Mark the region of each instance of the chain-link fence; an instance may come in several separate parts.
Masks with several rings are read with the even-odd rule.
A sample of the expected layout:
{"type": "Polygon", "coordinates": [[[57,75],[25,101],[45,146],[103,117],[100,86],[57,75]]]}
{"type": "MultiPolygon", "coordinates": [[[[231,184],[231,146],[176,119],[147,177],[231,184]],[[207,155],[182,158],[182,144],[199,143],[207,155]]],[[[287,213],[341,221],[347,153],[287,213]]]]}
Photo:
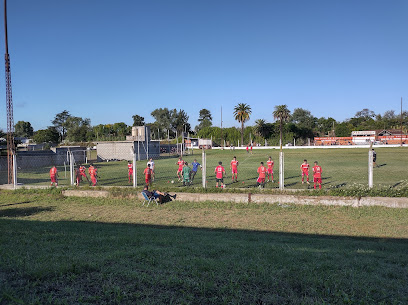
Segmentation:
{"type": "MultiPolygon", "coordinates": [[[[103,158],[104,154],[84,149],[73,150],[67,149],[57,152],[18,152],[16,156],[17,184],[22,185],[47,186],[51,184],[50,170],[55,164],[58,174],[58,186],[76,185],[80,187],[85,185],[114,186],[130,187],[143,185],[148,182],[158,189],[164,189],[169,186],[176,187],[215,187],[217,183],[216,170],[220,161],[225,171],[222,181],[226,188],[252,188],[261,186],[267,189],[279,189],[283,180],[285,189],[302,189],[313,188],[313,172],[314,160],[322,167],[322,188],[340,188],[358,185],[367,186],[369,182],[369,148],[337,149],[326,148],[304,149],[284,149],[284,179],[279,178],[279,149],[263,149],[254,147],[250,150],[234,148],[202,150],[194,149],[183,151],[175,149],[175,153],[149,150],[142,151],[133,144],[129,146],[116,147],[116,155],[126,154],[126,158],[103,158]],[[301,166],[305,159],[309,166],[308,176],[302,173],[301,166]],[[265,182],[260,177],[259,171],[265,173],[265,182]],[[273,161],[273,168],[269,170],[268,162],[273,161]],[[149,177],[148,163],[150,163],[151,172],[149,177]],[[92,176],[96,179],[96,183],[92,183],[92,176]],[[96,171],[90,170],[91,164],[96,171]]],[[[377,159],[373,166],[372,186],[394,187],[405,185],[408,178],[408,148],[389,147],[377,149],[377,159]]],[[[7,184],[7,157],[0,158],[0,183],[7,184]]]]}

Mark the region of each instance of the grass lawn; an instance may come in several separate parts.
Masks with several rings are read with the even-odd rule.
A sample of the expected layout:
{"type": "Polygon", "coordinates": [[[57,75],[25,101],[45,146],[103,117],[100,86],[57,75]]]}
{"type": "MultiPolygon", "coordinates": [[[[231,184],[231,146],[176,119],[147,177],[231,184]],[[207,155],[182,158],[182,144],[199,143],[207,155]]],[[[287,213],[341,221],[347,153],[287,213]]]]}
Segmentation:
{"type": "MultiPolygon", "coordinates": [[[[323,168],[323,189],[336,187],[347,188],[368,184],[368,149],[356,149],[309,149],[285,150],[285,188],[296,189],[308,188],[307,184],[301,185],[301,178],[300,165],[306,158],[311,166],[316,159],[323,168]]],[[[207,150],[207,179],[209,187],[215,187],[215,179],[214,170],[220,160],[222,161],[227,173],[226,183],[228,188],[232,187],[249,188],[255,187],[257,175],[256,171],[262,160],[266,164],[269,155],[275,161],[274,178],[276,183],[268,183],[266,187],[270,189],[278,188],[278,150],[258,150],[254,149],[253,154],[248,154],[243,150],[230,151],[212,150],[207,150]],[[231,176],[229,164],[235,154],[239,162],[239,183],[231,184],[231,176]]],[[[376,149],[377,153],[377,163],[379,167],[374,169],[374,186],[379,187],[397,187],[406,186],[408,178],[408,148],[390,148],[385,147],[376,149]]],[[[99,186],[132,186],[128,181],[127,172],[127,162],[122,161],[108,162],[95,163],[99,170],[99,186]]],[[[175,157],[164,157],[156,159],[156,179],[154,184],[156,188],[165,188],[171,186],[178,186],[182,187],[176,176],[177,169],[175,157]],[[172,179],[176,184],[171,185],[172,179]]],[[[18,175],[18,182],[30,185],[49,185],[49,168],[40,168],[38,169],[20,169],[18,175]]],[[[69,177],[69,172],[65,172],[65,167],[58,167],[61,186],[68,186],[70,182],[69,177]]],[[[138,161],[137,165],[138,185],[144,185],[143,171],[146,166],[146,161],[138,161]]],[[[196,158],[201,164],[201,152],[196,150],[194,155],[188,155],[183,158],[190,163],[196,158]]],[[[199,171],[194,182],[194,186],[201,186],[201,172],[199,171]]],[[[310,180],[313,181],[311,173],[310,180]]]]}
{"type": "Polygon", "coordinates": [[[161,206],[142,207],[140,202],[125,199],[63,198],[57,190],[31,191],[24,190],[13,192],[0,190],[0,304],[229,304],[408,304],[408,209],[301,206],[269,204],[228,204],[172,202],[161,206]]]}

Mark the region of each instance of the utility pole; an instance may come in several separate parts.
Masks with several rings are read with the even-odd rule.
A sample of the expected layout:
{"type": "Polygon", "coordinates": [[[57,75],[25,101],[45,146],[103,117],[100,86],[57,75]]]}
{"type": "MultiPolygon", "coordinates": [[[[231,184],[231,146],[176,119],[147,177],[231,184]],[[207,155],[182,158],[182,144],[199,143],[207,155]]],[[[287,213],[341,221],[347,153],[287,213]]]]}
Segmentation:
{"type": "Polygon", "coordinates": [[[12,184],[14,180],[13,177],[13,166],[14,144],[14,125],[13,110],[12,93],[11,78],[10,61],[10,57],[8,51],[8,43],[7,20],[7,0],[4,0],[4,17],[5,27],[4,25],[5,33],[5,68],[6,90],[7,118],[7,149],[8,171],[8,184],[12,184]]]}

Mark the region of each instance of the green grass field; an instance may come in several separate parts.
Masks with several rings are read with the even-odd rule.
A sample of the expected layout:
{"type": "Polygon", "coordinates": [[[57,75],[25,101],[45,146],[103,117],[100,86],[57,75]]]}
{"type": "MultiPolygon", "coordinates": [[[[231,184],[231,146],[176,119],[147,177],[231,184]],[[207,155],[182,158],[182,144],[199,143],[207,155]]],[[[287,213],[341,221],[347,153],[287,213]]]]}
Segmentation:
{"type": "MultiPolygon", "coordinates": [[[[301,185],[301,178],[300,165],[306,158],[311,166],[316,159],[323,168],[323,189],[336,187],[345,188],[368,184],[368,149],[356,149],[309,149],[285,150],[285,187],[291,189],[298,189],[307,188],[307,184],[301,185]]],[[[232,187],[251,188],[255,186],[257,175],[256,169],[261,161],[266,162],[269,155],[275,162],[274,176],[276,183],[268,183],[266,188],[271,189],[278,188],[278,150],[258,150],[254,149],[253,154],[248,154],[243,150],[230,151],[212,150],[207,150],[207,175],[208,187],[215,187],[215,179],[214,170],[219,161],[223,162],[227,172],[226,184],[228,188],[232,187]],[[239,183],[231,184],[231,174],[229,168],[229,163],[235,154],[239,162],[239,183]]],[[[406,184],[408,176],[408,148],[385,148],[377,148],[377,163],[379,167],[374,169],[374,186],[379,187],[383,186],[398,187],[406,184]]],[[[127,164],[124,160],[115,162],[107,162],[95,163],[99,170],[100,179],[98,184],[102,186],[130,186],[127,175],[127,164]]],[[[175,164],[177,158],[163,157],[155,160],[156,166],[156,173],[155,188],[162,189],[171,186],[181,186],[176,177],[177,168],[175,164]],[[176,184],[171,185],[172,179],[176,184]]],[[[49,168],[41,168],[33,170],[21,169],[18,174],[18,182],[31,185],[47,185],[49,181],[49,168]]],[[[143,170],[146,166],[146,161],[137,162],[138,182],[140,186],[144,184],[143,170]]],[[[60,186],[69,185],[69,172],[65,172],[63,167],[59,167],[60,186]]],[[[201,164],[201,152],[196,150],[194,155],[188,155],[183,158],[190,163],[196,158],[201,164]]],[[[194,186],[201,187],[201,172],[199,171],[194,182],[194,186]]]]}
{"type": "Polygon", "coordinates": [[[200,203],[174,202],[159,206],[142,207],[140,202],[127,199],[64,198],[57,190],[0,191],[0,304],[408,304],[408,209],[301,206],[269,204],[260,205],[252,204],[200,203]]]}

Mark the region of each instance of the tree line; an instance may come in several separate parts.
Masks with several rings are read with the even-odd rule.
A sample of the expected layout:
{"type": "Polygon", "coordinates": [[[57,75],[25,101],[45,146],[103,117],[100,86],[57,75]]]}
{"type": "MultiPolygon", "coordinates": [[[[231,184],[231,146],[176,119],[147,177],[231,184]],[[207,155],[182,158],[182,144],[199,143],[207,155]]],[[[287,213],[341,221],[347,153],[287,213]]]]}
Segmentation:
{"type": "MultiPolygon", "coordinates": [[[[161,108],[156,109],[151,112],[154,122],[146,123],[145,118],[137,114],[133,115],[133,125],[129,126],[123,122],[108,124],[91,125],[90,119],[74,116],[67,110],[57,113],[48,128],[35,131],[29,122],[19,120],[15,126],[15,137],[32,138],[35,143],[87,142],[111,140],[124,140],[126,136],[131,134],[132,126],[150,126],[151,134],[153,139],[172,139],[181,136],[182,132],[203,138],[212,138],[216,145],[239,145],[246,145],[250,142],[264,144],[265,140],[270,145],[276,145],[288,143],[296,139],[297,143],[302,144],[316,136],[350,136],[351,132],[357,130],[401,129],[401,116],[393,110],[387,111],[383,114],[376,114],[367,108],[359,111],[351,118],[341,121],[337,121],[331,117],[316,117],[308,110],[301,108],[295,108],[292,113],[286,105],[277,105],[268,117],[255,120],[252,126],[244,126],[250,120],[252,113],[251,105],[244,103],[240,103],[235,106],[232,114],[235,120],[240,124],[240,128],[232,127],[222,128],[213,125],[211,112],[205,108],[200,110],[197,124],[193,129],[188,121],[189,117],[184,110],[161,108]]],[[[407,133],[408,119],[408,114],[405,110],[402,114],[403,133],[407,133]]],[[[0,136],[4,136],[4,132],[0,131],[0,136]]]]}

